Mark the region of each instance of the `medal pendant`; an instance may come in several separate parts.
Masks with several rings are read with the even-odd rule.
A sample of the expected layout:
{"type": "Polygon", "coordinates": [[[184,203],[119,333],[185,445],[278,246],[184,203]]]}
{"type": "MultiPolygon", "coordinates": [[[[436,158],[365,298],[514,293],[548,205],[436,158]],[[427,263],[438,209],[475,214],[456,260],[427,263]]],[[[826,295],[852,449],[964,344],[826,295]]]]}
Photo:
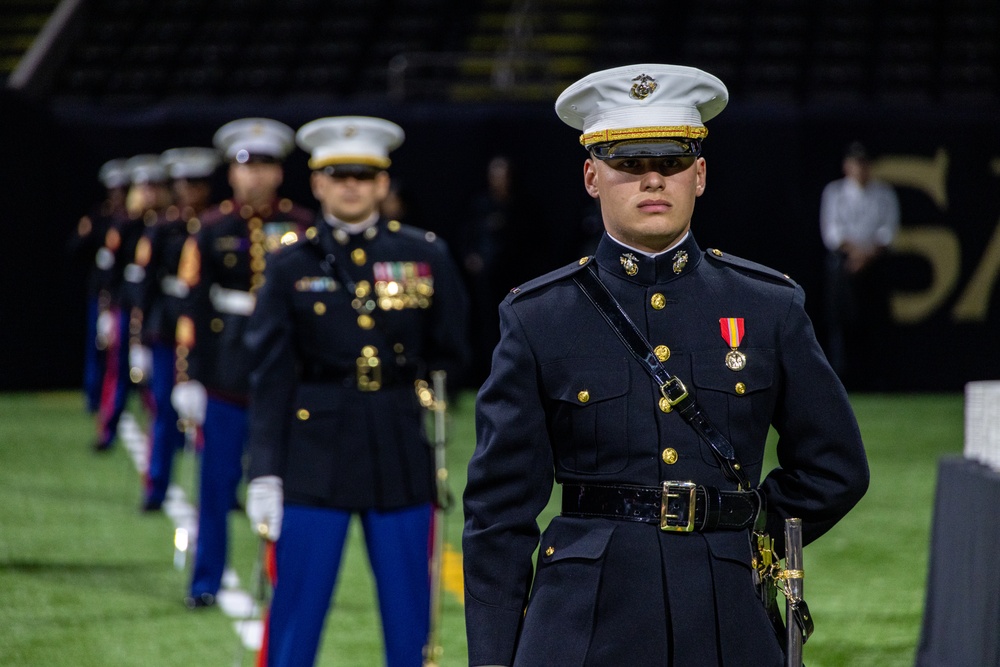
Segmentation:
{"type": "Polygon", "coordinates": [[[725,363],[728,368],[733,371],[741,371],[746,365],[747,359],[745,354],[737,349],[744,337],[744,318],[720,318],[720,328],[722,337],[731,348],[725,358],[725,363]]]}

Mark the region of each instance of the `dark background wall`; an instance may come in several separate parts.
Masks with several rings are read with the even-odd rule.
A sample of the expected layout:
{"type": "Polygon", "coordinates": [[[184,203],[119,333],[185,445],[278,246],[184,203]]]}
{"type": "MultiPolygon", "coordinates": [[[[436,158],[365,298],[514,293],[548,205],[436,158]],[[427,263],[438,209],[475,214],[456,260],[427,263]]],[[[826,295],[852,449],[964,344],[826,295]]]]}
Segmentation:
{"type": "MultiPolygon", "coordinates": [[[[270,116],[295,127],[320,116],[347,114],[381,115],[403,125],[407,142],[394,154],[393,177],[404,185],[411,207],[411,223],[436,231],[447,240],[456,239],[468,217],[472,197],[485,187],[485,164],[495,153],[509,155],[515,167],[517,194],[528,206],[516,222],[516,250],[508,262],[510,285],[580,257],[582,219],[594,208],[582,187],[582,153],[576,132],[556,119],[551,104],[479,105],[388,104],[239,103],[207,108],[161,104],[152,111],[130,113],[113,109],[41,107],[9,94],[0,99],[0,129],[4,151],[2,287],[0,305],[0,390],[25,390],[79,387],[82,370],[84,285],[82,266],[65,255],[65,245],[78,219],[102,196],[96,173],[103,160],[187,145],[210,145],[213,132],[226,121],[245,116],[270,116]]],[[[1000,247],[989,246],[1000,220],[1000,141],[995,137],[996,114],[941,106],[905,107],[741,104],[736,101],[711,124],[705,152],[708,163],[708,190],[696,209],[694,231],[702,247],[716,247],[785,271],[807,290],[807,305],[822,336],[822,248],[818,227],[819,197],[825,183],[840,176],[840,157],[848,141],[861,138],[877,156],[915,160],[918,168],[888,169],[889,174],[916,174],[942,149],[949,164],[937,172],[947,192],[946,204],[935,203],[925,187],[897,183],[905,233],[957,242],[958,258],[932,243],[927,254],[901,253],[893,257],[893,287],[898,296],[921,296],[942,278],[934,263],[957,270],[957,279],[917,321],[896,322],[881,347],[892,371],[887,390],[958,390],[969,380],[1000,378],[1000,355],[996,351],[1000,306],[994,288],[1000,267],[1000,247]],[[972,295],[980,307],[965,315],[952,313],[956,304],[972,295]]],[[[312,207],[305,154],[297,149],[287,161],[284,194],[312,207]]],[[[220,173],[218,194],[229,194],[220,173]]]]}

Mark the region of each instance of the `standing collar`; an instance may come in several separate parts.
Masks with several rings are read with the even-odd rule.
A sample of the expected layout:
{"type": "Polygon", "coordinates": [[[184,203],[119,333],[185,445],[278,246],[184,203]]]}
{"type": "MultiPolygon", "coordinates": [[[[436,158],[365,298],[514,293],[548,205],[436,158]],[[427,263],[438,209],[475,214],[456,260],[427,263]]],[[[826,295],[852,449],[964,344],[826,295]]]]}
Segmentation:
{"type": "Polygon", "coordinates": [[[693,233],[689,232],[684,240],[671,250],[652,257],[629,248],[614,240],[606,232],[601,238],[596,253],[596,260],[601,269],[629,281],[649,285],[666,282],[683,276],[691,272],[701,260],[702,253],[695,240],[693,233]]]}
{"type": "Polygon", "coordinates": [[[361,233],[377,224],[380,216],[378,211],[373,212],[366,220],[355,223],[349,223],[341,220],[330,214],[326,214],[321,211],[321,215],[328,224],[335,229],[340,229],[352,235],[360,234],[361,233]]]}

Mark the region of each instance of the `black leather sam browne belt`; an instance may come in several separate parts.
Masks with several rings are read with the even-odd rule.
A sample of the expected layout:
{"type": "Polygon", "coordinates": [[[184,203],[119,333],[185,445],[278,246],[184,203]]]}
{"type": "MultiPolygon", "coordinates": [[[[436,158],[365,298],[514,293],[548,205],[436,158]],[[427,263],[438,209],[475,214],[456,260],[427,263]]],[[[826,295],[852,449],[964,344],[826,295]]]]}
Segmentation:
{"type": "Polygon", "coordinates": [[[753,526],[762,502],[756,492],[723,491],[715,487],[698,485],[683,481],[666,481],[660,488],[623,485],[564,484],[562,492],[562,516],[592,518],[608,518],[656,524],[665,532],[705,532],[717,530],[744,530],[753,526]]]}
{"type": "Polygon", "coordinates": [[[644,487],[566,484],[563,490],[563,514],[568,516],[604,517],[660,524],[661,531],[677,532],[747,529],[764,518],[762,495],[753,490],[732,446],[725,437],[711,422],[679,378],[671,374],[659,360],[649,343],[595,273],[591,265],[573,279],[613,330],[626,348],[659,386],[661,394],[709,447],[727,478],[736,484],[738,491],[726,491],[688,481],[665,481],[660,488],[644,487]]]}
{"type": "Polygon", "coordinates": [[[659,360],[652,347],[605,285],[600,280],[591,265],[575,276],[574,280],[602,316],[630,353],[657,384],[663,397],[709,447],[727,478],[735,482],[740,490],[749,491],[751,486],[745,472],[736,457],[734,448],[720,431],[715,427],[679,378],[671,373],[659,360]]]}

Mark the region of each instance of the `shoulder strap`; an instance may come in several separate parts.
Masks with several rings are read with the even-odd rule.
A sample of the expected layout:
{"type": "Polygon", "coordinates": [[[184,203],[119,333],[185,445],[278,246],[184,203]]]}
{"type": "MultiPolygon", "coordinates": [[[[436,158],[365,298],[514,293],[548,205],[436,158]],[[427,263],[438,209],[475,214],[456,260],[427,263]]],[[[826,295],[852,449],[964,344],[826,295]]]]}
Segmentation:
{"type": "Polygon", "coordinates": [[[716,429],[677,376],[671,374],[659,360],[650,345],[591,267],[572,278],[601,314],[628,350],[657,383],[663,396],[668,402],[710,447],[727,477],[736,483],[740,490],[749,491],[751,487],[744,471],[736,458],[734,449],[722,433],[716,429]]]}

